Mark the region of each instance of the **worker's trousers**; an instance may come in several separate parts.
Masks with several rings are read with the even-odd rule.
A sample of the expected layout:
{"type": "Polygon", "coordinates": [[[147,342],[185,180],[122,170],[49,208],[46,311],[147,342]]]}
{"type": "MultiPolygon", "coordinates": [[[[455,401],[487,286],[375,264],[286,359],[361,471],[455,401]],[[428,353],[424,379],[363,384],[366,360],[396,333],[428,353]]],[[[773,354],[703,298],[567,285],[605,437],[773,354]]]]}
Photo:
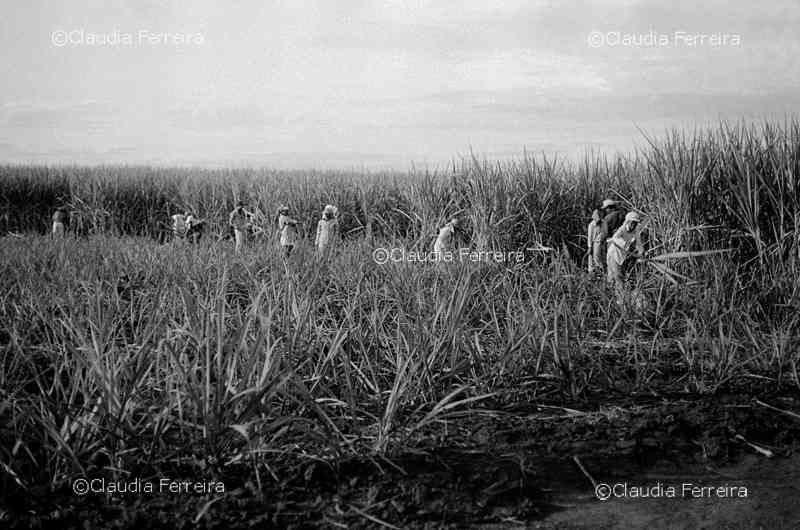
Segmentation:
{"type": "Polygon", "coordinates": [[[234,229],[235,241],[235,250],[236,254],[241,253],[246,243],[246,231],[238,229],[234,229]]]}

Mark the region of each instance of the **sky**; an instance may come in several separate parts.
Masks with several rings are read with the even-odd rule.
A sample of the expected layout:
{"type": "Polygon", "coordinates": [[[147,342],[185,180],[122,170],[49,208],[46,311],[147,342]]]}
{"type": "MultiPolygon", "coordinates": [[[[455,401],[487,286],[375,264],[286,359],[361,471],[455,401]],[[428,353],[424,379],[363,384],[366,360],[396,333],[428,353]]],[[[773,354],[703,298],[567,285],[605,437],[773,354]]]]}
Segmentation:
{"type": "Polygon", "coordinates": [[[721,121],[784,119],[800,110],[800,1],[776,0],[760,5],[751,1],[519,0],[285,0],[103,0],[83,1],[6,0],[0,7],[0,163],[132,164],[393,169],[441,166],[470,152],[495,160],[529,153],[578,158],[588,151],[627,152],[672,128],[691,130],[721,121]]]}

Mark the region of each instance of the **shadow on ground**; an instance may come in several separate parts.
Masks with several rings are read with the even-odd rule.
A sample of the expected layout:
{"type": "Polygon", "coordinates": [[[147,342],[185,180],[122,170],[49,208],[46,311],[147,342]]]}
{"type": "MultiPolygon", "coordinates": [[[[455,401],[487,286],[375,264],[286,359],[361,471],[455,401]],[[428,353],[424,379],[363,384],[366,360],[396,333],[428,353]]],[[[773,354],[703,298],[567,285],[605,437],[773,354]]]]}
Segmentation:
{"type": "Polygon", "coordinates": [[[9,500],[1,522],[14,528],[43,527],[133,528],[142,526],[178,528],[200,526],[210,528],[278,527],[283,528],[712,528],[800,528],[800,456],[796,452],[800,438],[800,418],[791,413],[800,410],[800,395],[773,394],[756,397],[744,395],[647,397],[627,398],[592,406],[517,405],[448,422],[446,436],[421,436],[412,450],[386,457],[356,457],[330,462],[308,460],[283,482],[270,478],[269,470],[260,470],[257,479],[252,468],[240,467],[223,470],[225,495],[87,495],[80,498],[67,490],[9,500]],[[594,487],[603,484],[611,486],[611,499],[598,500],[594,487]]]}

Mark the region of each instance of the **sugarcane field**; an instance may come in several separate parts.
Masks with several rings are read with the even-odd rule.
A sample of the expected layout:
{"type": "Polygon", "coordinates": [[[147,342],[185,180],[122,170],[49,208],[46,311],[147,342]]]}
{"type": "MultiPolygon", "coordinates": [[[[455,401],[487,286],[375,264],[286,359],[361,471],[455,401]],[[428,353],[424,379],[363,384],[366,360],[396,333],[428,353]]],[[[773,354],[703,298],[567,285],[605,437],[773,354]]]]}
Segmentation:
{"type": "Polygon", "coordinates": [[[393,529],[800,528],[800,149],[797,85],[798,7],[787,2],[761,8],[742,2],[670,10],[645,1],[604,5],[499,2],[251,3],[231,5],[142,2],[5,5],[9,69],[0,89],[0,469],[0,528],[388,528],[393,529]]]}

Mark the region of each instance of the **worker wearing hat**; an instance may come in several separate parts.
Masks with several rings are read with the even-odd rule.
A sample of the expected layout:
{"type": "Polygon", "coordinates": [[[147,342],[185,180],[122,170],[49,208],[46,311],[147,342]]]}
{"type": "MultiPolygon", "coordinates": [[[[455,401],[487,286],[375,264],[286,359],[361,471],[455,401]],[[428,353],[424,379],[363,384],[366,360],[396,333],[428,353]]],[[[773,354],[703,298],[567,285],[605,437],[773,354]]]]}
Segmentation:
{"type": "Polygon", "coordinates": [[[186,236],[187,240],[194,244],[198,243],[202,235],[205,225],[205,220],[199,218],[189,211],[187,211],[185,215],[186,231],[186,236]]]}
{"type": "Polygon", "coordinates": [[[315,243],[317,250],[318,256],[322,257],[326,255],[335,244],[338,233],[338,209],[334,206],[329,204],[324,207],[322,214],[322,218],[318,221],[315,243]]]}
{"type": "Polygon", "coordinates": [[[614,286],[617,293],[617,302],[621,303],[624,292],[624,278],[625,274],[624,265],[628,260],[642,254],[644,249],[637,230],[642,218],[635,212],[629,212],[625,215],[623,223],[608,242],[606,265],[607,269],[607,281],[614,286]]]}
{"type": "Polygon", "coordinates": [[[440,230],[434,245],[434,254],[437,260],[442,259],[446,259],[446,253],[451,252],[455,249],[453,248],[455,236],[460,224],[460,220],[456,217],[454,217],[443,227],[440,230]]]}
{"type": "Polygon", "coordinates": [[[173,242],[180,243],[184,241],[188,230],[188,221],[189,211],[182,213],[177,213],[171,216],[172,222],[173,242]]]}
{"type": "Polygon", "coordinates": [[[596,234],[596,239],[600,242],[591,250],[589,261],[593,262],[594,268],[600,271],[604,268],[607,249],[607,242],[621,226],[624,220],[624,211],[620,209],[617,201],[610,199],[604,199],[600,208],[600,220],[596,234]]]}
{"type": "Polygon", "coordinates": [[[285,205],[281,205],[278,209],[277,216],[277,225],[279,241],[279,245],[281,249],[284,258],[288,258],[292,252],[296,243],[297,235],[297,229],[298,221],[291,217],[289,207],[285,205]]]}
{"type": "Polygon", "coordinates": [[[234,210],[230,213],[229,220],[229,224],[234,228],[235,242],[235,251],[237,254],[241,252],[246,242],[247,231],[250,225],[253,214],[249,212],[245,209],[245,204],[242,200],[237,201],[234,210]]]}
{"type": "Polygon", "coordinates": [[[52,238],[57,239],[61,239],[65,237],[67,228],[69,224],[69,213],[63,206],[59,206],[54,212],[52,218],[52,238]]]}

